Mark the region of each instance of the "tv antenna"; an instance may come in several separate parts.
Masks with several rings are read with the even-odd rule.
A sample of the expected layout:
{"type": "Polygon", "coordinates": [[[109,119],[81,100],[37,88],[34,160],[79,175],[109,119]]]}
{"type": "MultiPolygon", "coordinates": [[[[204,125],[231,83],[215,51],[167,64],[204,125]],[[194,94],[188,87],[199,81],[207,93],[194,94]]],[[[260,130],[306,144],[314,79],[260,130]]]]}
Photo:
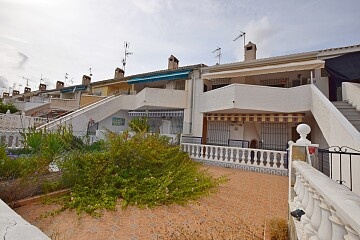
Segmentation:
{"type": "Polygon", "coordinates": [[[124,73],[125,71],[126,62],[128,55],[132,55],[133,53],[128,51],[128,49],[130,45],[130,43],[128,42],[124,42],[124,47],[125,49],[124,54],[124,58],[122,59],[123,69],[124,73]]]}
{"type": "Polygon", "coordinates": [[[40,84],[44,81],[43,76],[41,73],[40,84]]]}
{"type": "Polygon", "coordinates": [[[89,75],[91,78],[92,75],[91,70],[91,66],[88,71],[89,71],[89,75]]]}
{"type": "Polygon", "coordinates": [[[216,64],[220,64],[220,62],[222,55],[221,51],[221,47],[219,47],[212,52],[213,53],[217,52],[216,53],[216,56],[214,57],[218,58],[218,63],[216,64]]]}
{"type": "MultiPolygon", "coordinates": [[[[246,33],[241,31],[240,30],[240,34],[232,41],[235,41],[242,37],[243,37],[244,41],[244,49],[245,47],[245,37],[246,33]]],[[[245,49],[244,51],[244,58],[245,56],[245,49]]]]}
{"type": "Polygon", "coordinates": [[[29,87],[29,83],[30,79],[25,77],[21,77],[26,80],[26,87],[29,87]]]}
{"type": "Polygon", "coordinates": [[[65,82],[67,82],[68,76],[70,74],[66,73],[65,74],[65,82]]]}

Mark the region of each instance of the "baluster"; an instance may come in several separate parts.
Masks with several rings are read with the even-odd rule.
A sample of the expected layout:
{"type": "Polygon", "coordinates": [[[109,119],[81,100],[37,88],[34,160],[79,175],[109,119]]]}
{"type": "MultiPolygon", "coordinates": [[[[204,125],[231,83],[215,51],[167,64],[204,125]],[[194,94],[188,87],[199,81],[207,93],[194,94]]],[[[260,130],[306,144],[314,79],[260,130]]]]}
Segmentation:
{"type": "Polygon", "coordinates": [[[193,158],[197,159],[197,145],[194,144],[193,147],[193,158]]]}
{"type": "Polygon", "coordinates": [[[247,150],[248,155],[247,156],[247,164],[252,164],[250,163],[251,159],[251,154],[252,148],[248,149],[250,150],[247,150]]]}
{"type": "Polygon", "coordinates": [[[256,163],[258,160],[258,153],[259,151],[258,150],[254,150],[254,165],[256,165],[256,163]]]}
{"type": "Polygon", "coordinates": [[[306,207],[304,211],[305,211],[305,215],[302,216],[301,220],[303,220],[303,227],[305,227],[305,225],[309,224],[313,213],[314,205],[314,198],[313,200],[314,189],[308,184],[307,190],[308,192],[308,202],[306,207]]]}
{"type": "MultiPolygon", "coordinates": [[[[329,218],[331,214],[330,209],[330,208],[322,198],[319,207],[320,205],[321,211],[321,220],[320,225],[318,230],[317,239],[322,240],[328,240],[332,239],[332,226],[331,222],[329,218]]],[[[310,238],[310,239],[314,239],[314,236],[310,238]]]]}
{"type": "Polygon", "coordinates": [[[211,148],[209,146],[205,146],[205,151],[206,155],[205,153],[205,158],[206,160],[210,160],[211,148]]]}
{"type": "Polygon", "coordinates": [[[218,151],[219,153],[219,148],[217,147],[215,147],[215,160],[218,160],[219,158],[219,154],[218,151]]]}
{"type": "Polygon", "coordinates": [[[194,147],[194,146],[192,143],[190,146],[190,155],[192,159],[194,156],[194,150],[195,152],[194,147]]]}
{"type": "Polygon", "coordinates": [[[243,162],[244,160],[245,150],[243,149],[239,149],[239,163],[243,162]],[[240,155],[241,152],[241,157],[240,155]]]}
{"type": "Polygon", "coordinates": [[[330,208],[331,215],[329,218],[332,224],[332,240],[334,240],[343,239],[345,235],[347,232],[345,228],[345,226],[341,219],[337,216],[335,209],[330,208]]]}
{"type": "Polygon", "coordinates": [[[239,163],[239,149],[238,148],[234,148],[235,153],[234,156],[234,161],[235,163],[239,163]]]}
{"type": "Polygon", "coordinates": [[[233,148],[229,148],[230,152],[230,154],[229,161],[234,162],[234,158],[233,154],[234,154],[233,150],[235,150],[233,148]]]}
{"type": "Polygon", "coordinates": [[[262,153],[261,157],[262,165],[265,167],[267,167],[269,163],[268,160],[269,152],[265,150],[263,150],[262,153]]]}
{"type": "Polygon", "coordinates": [[[225,148],[225,146],[222,150],[222,154],[224,157],[223,156],[223,161],[229,161],[228,157],[229,159],[228,152],[228,148],[225,148]],[[225,151],[225,155],[224,153],[225,151]]]}
{"type": "Polygon", "coordinates": [[[209,150],[208,155],[209,153],[208,158],[210,160],[214,159],[213,158],[213,151],[211,146],[209,146],[209,150]]]}
{"type": "Polygon", "coordinates": [[[305,192],[305,185],[304,187],[305,180],[302,175],[299,175],[299,189],[300,189],[299,193],[294,199],[296,207],[299,208],[301,207],[301,204],[303,200],[305,192]]]}
{"type": "Polygon", "coordinates": [[[264,156],[264,152],[265,151],[261,150],[258,152],[260,153],[260,157],[259,162],[260,160],[260,166],[265,166],[264,162],[264,158],[263,154],[264,156]]]}
{"type": "Polygon", "coordinates": [[[347,235],[344,236],[344,239],[347,240],[359,240],[360,238],[356,231],[355,231],[349,226],[345,226],[346,232],[347,230],[347,235]]]}
{"type": "Polygon", "coordinates": [[[309,198],[309,193],[308,189],[309,185],[307,181],[305,181],[304,186],[304,195],[303,199],[301,203],[301,207],[302,205],[303,209],[307,209],[306,208],[308,204],[309,198]]]}
{"type": "Polygon", "coordinates": [[[281,169],[285,169],[285,164],[284,157],[286,153],[281,152],[280,155],[281,159],[280,157],[280,164],[279,168],[281,169]]]}
{"type": "Polygon", "coordinates": [[[10,147],[9,142],[9,132],[6,132],[5,142],[6,146],[6,147],[10,147]]]}
{"type": "Polygon", "coordinates": [[[203,152],[204,154],[204,150],[202,149],[204,149],[203,145],[199,144],[198,146],[199,150],[199,157],[200,159],[204,159],[203,152]]]}
{"type": "Polygon", "coordinates": [[[313,196],[313,213],[310,220],[310,224],[308,224],[305,226],[305,230],[307,238],[310,238],[311,236],[315,236],[320,226],[321,220],[321,210],[320,205],[321,199],[317,192],[314,189],[313,196]]]}

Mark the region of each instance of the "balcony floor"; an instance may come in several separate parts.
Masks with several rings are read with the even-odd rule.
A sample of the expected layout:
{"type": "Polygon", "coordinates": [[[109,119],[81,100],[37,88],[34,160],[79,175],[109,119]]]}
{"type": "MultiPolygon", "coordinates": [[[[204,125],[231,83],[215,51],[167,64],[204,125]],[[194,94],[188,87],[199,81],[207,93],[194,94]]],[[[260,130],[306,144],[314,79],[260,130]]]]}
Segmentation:
{"type": "Polygon", "coordinates": [[[183,206],[162,206],[151,209],[141,209],[134,207],[129,207],[124,210],[119,207],[116,211],[105,212],[101,218],[94,218],[87,215],[78,216],[75,211],[64,211],[59,214],[45,218],[40,216],[48,211],[56,209],[58,205],[43,205],[39,203],[34,203],[15,209],[25,220],[38,227],[46,234],[53,239],[129,239],[133,240],[148,239],[229,239],[230,235],[234,239],[257,239],[244,234],[250,229],[255,232],[259,239],[263,239],[263,230],[266,223],[266,239],[270,239],[268,232],[270,219],[276,217],[287,219],[288,178],[285,177],[212,166],[203,166],[216,177],[223,175],[228,176],[229,181],[220,185],[219,191],[215,193],[183,206]],[[181,238],[177,238],[170,233],[182,234],[181,238]]]}

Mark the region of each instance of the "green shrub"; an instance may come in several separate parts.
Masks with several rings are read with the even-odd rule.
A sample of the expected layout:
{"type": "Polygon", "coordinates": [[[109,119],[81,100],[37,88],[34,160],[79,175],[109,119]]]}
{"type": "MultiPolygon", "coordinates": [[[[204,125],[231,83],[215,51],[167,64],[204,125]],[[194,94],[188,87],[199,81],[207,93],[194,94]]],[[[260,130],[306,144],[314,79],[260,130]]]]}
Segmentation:
{"type": "Polygon", "coordinates": [[[132,131],[136,133],[142,133],[140,132],[146,133],[150,131],[150,126],[148,122],[148,118],[146,117],[137,117],[135,118],[134,118],[129,122],[129,126],[132,131]]]}
{"type": "Polygon", "coordinates": [[[66,186],[71,187],[71,195],[64,198],[64,204],[66,208],[72,208],[90,213],[98,213],[98,209],[114,209],[118,198],[122,198],[122,207],[130,205],[149,206],[177,203],[184,203],[189,200],[197,198],[207,193],[219,183],[220,179],[213,179],[207,172],[198,170],[199,165],[191,160],[186,153],[182,152],[178,147],[169,145],[167,139],[156,134],[138,133],[130,139],[127,132],[119,135],[109,134],[109,140],[106,144],[107,151],[97,152],[74,152],[63,159],[60,164],[63,172],[63,181],[66,186]]]}

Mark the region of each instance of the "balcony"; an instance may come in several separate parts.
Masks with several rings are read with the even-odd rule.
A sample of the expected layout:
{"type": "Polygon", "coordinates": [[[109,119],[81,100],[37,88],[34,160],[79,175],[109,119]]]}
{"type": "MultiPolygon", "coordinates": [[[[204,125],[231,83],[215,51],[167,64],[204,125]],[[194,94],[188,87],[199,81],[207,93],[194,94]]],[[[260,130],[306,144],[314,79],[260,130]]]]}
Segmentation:
{"type": "Polygon", "coordinates": [[[130,110],[149,109],[172,109],[170,108],[178,109],[182,109],[187,108],[187,92],[183,90],[166,89],[150,88],[146,88],[139,92],[136,96],[136,103],[135,108],[130,110]]]}
{"type": "Polygon", "coordinates": [[[207,92],[201,94],[200,99],[200,108],[202,113],[213,112],[241,112],[245,113],[249,112],[253,113],[258,112],[301,112],[310,110],[311,102],[311,96],[310,85],[305,85],[292,88],[280,88],[255,85],[237,84],[233,84],[207,92]]]}
{"type": "Polygon", "coordinates": [[[79,105],[78,100],[74,99],[68,99],[52,98],[51,101],[50,108],[53,109],[59,109],[67,111],[73,110],[79,108],[79,105]]]}

